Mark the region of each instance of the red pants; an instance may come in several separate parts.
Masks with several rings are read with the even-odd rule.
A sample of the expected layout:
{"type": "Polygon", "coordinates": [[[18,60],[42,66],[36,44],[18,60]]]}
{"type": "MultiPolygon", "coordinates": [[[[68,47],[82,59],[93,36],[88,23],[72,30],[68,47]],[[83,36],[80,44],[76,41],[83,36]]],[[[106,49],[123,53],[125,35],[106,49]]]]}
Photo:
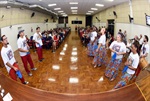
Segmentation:
{"type": "Polygon", "coordinates": [[[42,49],[42,47],[37,47],[38,60],[42,60],[43,56],[42,49]]]}
{"type": "Polygon", "coordinates": [[[25,69],[27,73],[31,73],[30,72],[28,68],[27,61],[30,65],[30,68],[34,68],[34,65],[32,60],[30,54],[29,54],[25,56],[21,56],[22,61],[25,69]]]}
{"type": "MultiPolygon", "coordinates": [[[[9,75],[13,80],[17,81],[17,77],[16,72],[12,67],[10,71],[9,70],[9,75]]],[[[23,75],[21,79],[19,78],[23,84],[25,81],[23,75]]],[[[16,66],[14,67],[18,68],[19,71],[19,68],[17,63],[14,63],[13,66],[16,66]]]]}

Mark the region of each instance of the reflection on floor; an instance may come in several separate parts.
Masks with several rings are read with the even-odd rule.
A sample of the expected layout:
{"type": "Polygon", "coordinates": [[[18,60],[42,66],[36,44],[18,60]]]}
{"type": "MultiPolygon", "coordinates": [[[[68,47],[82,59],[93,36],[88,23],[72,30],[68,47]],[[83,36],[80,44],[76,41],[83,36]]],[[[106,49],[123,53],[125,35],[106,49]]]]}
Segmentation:
{"type": "MultiPolygon", "coordinates": [[[[37,54],[31,50],[31,55],[34,63],[36,68],[38,68],[37,71],[33,71],[33,76],[29,77],[26,73],[23,67],[23,65],[19,55],[18,51],[15,52],[15,56],[26,80],[29,81],[29,86],[53,92],[62,93],[71,93],[75,94],[88,93],[94,93],[106,91],[113,89],[113,88],[120,79],[121,75],[121,71],[123,67],[123,63],[119,70],[119,74],[115,81],[111,82],[104,76],[105,66],[103,66],[99,68],[93,68],[92,62],[93,58],[86,55],[87,49],[86,51],[86,47],[83,47],[81,43],[77,33],[73,32],[71,32],[71,33],[56,51],[55,53],[52,53],[51,50],[44,50],[43,48],[44,58],[43,62],[38,62],[37,58],[37,54]]],[[[0,69],[2,70],[4,74],[8,75],[5,68],[0,69]]],[[[108,50],[108,54],[110,58],[110,53],[108,50]]],[[[122,60],[125,61],[125,60],[126,59],[122,60]]],[[[19,79],[18,82],[20,82],[19,79]]]]}

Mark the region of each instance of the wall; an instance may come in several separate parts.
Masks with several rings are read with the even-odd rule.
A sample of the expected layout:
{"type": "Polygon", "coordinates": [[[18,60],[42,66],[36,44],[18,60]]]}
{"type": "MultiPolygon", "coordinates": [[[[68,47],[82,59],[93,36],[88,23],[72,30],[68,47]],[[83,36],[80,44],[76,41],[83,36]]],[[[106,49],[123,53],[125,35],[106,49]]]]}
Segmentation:
{"type": "Polygon", "coordinates": [[[50,15],[43,14],[39,12],[36,12],[31,10],[26,9],[22,10],[18,8],[12,8],[8,9],[4,8],[0,8],[0,14],[1,16],[4,15],[4,18],[0,17],[0,21],[1,35],[5,34],[8,38],[9,42],[12,47],[14,51],[17,50],[17,43],[16,45],[17,40],[17,36],[18,32],[20,29],[24,29],[25,30],[25,34],[29,37],[35,32],[35,28],[38,26],[41,27],[41,31],[46,30],[53,28],[57,28],[56,27],[58,21],[55,22],[57,23],[53,23],[53,20],[52,20],[50,15]],[[31,19],[31,14],[34,12],[35,12],[34,18],[33,16],[31,19]],[[44,19],[49,19],[48,22],[49,23],[45,23],[44,19]],[[33,28],[33,32],[31,32],[31,28],[33,28]],[[13,27],[10,27],[11,26],[13,27]]]}
{"type": "MultiPolygon", "coordinates": [[[[126,30],[127,32],[127,38],[130,39],[134,37],[136,35],[140,36],[138,35],[142,34],[143,35],[148,35],[149,39],[150,39],[150,26],[148,26],[146,25],[145,12],[148,15],[150,15],[150,4],[149,0],[132,0],[132,4],[133,16],[134,20],[133,24],[130,24],[128,15],[130,14],[130,7],[128,2],[123,3],[106,9],[98,13],[93,16],[93,26],[94,24],[99,27],[99,26],[106,25],[107,27],[107,19],[115,19],[115,36],[119,29],[122,29],[122,31],[126,30]],[[116,11],[117,15],[117,17],[116,19],[114,15],[113,16],[113,11],[116,11]],[[97,16],[100,20],[100,22],[99,23],[96,19],[97,16]]],[[[150,61],[150,53],[149,55],[149,63],[150,61]]],[[[149,41],[149,46],[150,44],[150,40],[149,41]]]]}
{"type": "Polygon", "coordinates": [[[28,23],[30,24],[25,24],[13,25],[10,29],[9,25],[8,27],[5,27],[1,28],[1,33],[2,35],[6,35],[8,38],[8,40],[10,44],[11,45],[13,50],[16,51],[17,49],[17,35],[19,30],[22,29],[26,31],[24,31],[26,35],[30,38],[30,36],[31,36],[35,33],[37,25],[38,26],[41,28],[41,32],[48,29],[55,28],[56,28],[56,25],[58,24],[54,23],[28,23]],[[31,32],[31,27],[33,30],[33,32],[31,32]]]}
{"type": "Polygon", "coordinates": [[[71,27],[72,32],[73,31],[75,31],[75,27],[77,24],[73,24],[72,25],[72,20],[77,20],[80,21],[78,20],[82,21],[82,24],[78,24],[78,25],[78,26],[83,27],[85,27],[85,23],[86,19],[85,15],[69,15],[68,18],[68,26],[71,27]]]}

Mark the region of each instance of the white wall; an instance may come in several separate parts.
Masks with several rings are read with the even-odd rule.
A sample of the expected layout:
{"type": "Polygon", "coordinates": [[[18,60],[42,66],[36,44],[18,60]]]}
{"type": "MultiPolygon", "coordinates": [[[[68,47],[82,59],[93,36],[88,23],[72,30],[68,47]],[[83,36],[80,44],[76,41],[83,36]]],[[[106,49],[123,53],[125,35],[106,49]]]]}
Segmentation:
{"type": "MultiPolygon", "coordinates": [[[[134,24],[119,23],[116,23],[115,26],[115,35],[116,37],[116,33],[120,30],[118,29],[122,29],[122,31],[126,30],[127,32],[127,39],[135,38],[134,37],[135,35],[140,36],[140,34],[145,35],[147,35],[149,38],[149,46],[150,44],[150,26],[146,26],[134,24]]],[[[150,52],[148,56],[149,62],[150,64],[150,52]]]]}
{"type": "Polygon", "coordinates": [[[9,43],[12,47],[12,48],[15,52],[17,49],[17,36],[18,32],[20,29],[20,28],[24,30],[26,31],[24,31],[26,35],[30,38],[30,36],[31,36],[35,33],[37,25],[38,26],[41,28],[41,32],[45,30],[52,29],[52,28],[56,28],[56,23],[28,23],[30,24],[25,24],[13,25],[10,29],[10,26],[1,28],[1,35],[6,35],[8,38],[9,43]],[[31,28],[33,28],[33,32],[31,32],[31,28]]]}

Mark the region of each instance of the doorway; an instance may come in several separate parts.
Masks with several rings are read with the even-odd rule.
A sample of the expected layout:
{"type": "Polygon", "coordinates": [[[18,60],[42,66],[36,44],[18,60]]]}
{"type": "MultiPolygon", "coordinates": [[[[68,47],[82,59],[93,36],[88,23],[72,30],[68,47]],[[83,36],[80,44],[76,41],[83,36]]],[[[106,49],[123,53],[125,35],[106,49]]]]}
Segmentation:
{"type": "Polygon", "coordinates": [[[106,21],[108,21],[108,33],[109,31],[111,35],[114,36],[114,26],[115,22],[114,24],[114,19],[110,19],[106,21]]]}

